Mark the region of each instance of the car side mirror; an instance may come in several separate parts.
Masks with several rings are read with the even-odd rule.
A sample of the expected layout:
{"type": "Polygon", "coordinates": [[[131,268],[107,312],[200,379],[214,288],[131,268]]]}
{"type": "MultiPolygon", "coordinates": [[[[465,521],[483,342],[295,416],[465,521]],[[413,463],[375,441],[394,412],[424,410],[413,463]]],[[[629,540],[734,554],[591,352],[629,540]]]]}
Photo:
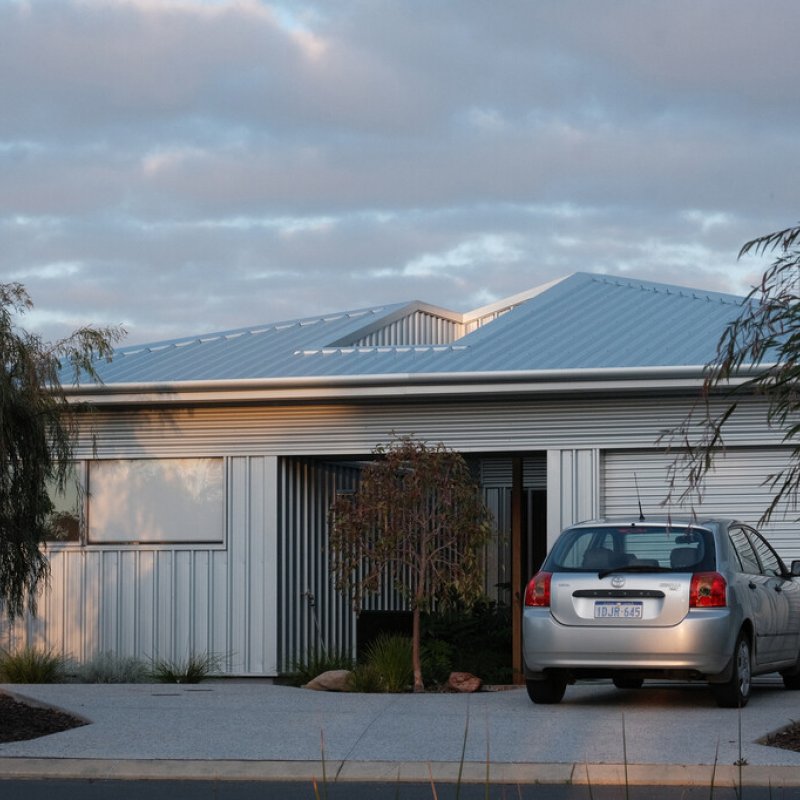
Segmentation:
{"type": "Polygon", "coordinates": [[[800,560],[792,560],[790,570],[790,575],[793,577],[800,577],[800,560]]]}

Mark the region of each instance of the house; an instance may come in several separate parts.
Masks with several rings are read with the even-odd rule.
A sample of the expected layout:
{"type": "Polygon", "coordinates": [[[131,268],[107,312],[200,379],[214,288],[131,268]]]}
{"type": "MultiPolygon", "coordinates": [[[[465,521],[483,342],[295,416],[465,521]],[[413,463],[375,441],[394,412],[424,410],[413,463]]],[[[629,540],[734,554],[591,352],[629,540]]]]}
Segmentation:
{"type": "MultiPolygon", "coordinates": [[[[680,423],[696,401],[702,373],[727,322],[737,315],[743,298],[626,278],[578,273],[464,314],[418,302],[383,306],[120,349],[111,363],[98,365],[104,383],[71,387],[71,398],[92,408],[83,418],[75,472],[83,491],[64,501],[73,536],[49,546],[53,574],[37,615],[6,632],[10,642],[44,644],[83,661],[104,650],[141,657],[178,658],[206,652],[224,655],[222,670],[229,675],[276,676],[315,646],[352,648],[356,618],[330,583],[325,512],[336,492],[354,487],[363,459],[395,433],[443,443],[467,456],[497,519],[498,535],[487,553],[487,590],[501,600],[519,602],[510,587],[522,587],[563,525],[604,514],[663,510],[667,469],[673,458],[659,441],[660,433],[680,423]]],[[[765,476],[787,460],[779,432],[768,429],[762,401],[743,400],[726,437],[726,450],[707,484],[704,509],[756,521],[766,504],[765,476]]],[[[765,531],[785,559],[800,558],[800,546],[791,521],[776,519],[765,531]]],[[[370,608],[396,609],[400,602],[389,587],[370,608]]]]}

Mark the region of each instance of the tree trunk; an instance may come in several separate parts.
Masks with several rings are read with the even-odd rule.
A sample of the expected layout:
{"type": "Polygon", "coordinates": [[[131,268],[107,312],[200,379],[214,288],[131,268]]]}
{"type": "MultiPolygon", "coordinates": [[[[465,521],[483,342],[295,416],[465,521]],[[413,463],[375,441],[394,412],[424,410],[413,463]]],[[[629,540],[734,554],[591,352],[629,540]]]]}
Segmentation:
{"type": "Polygon", "coordinates": [[[415,604],[413,611],[412,642],[412,662],[414,681],[413,689],[415,693],[424,691],[424,685],[422,676],[420,648],[421,632],[421,622],[419,605],[415,604]]]}

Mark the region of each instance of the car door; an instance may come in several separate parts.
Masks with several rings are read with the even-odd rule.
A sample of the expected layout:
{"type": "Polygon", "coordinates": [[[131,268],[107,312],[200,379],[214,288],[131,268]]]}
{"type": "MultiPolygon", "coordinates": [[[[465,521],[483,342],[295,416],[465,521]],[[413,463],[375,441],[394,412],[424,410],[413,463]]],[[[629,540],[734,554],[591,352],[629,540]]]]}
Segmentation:
{"type": "Polygon", "coordinates": [[[786,568],[777,554],[761,534],[748,527],[746,531],[758,558],[762,573],[767,579],[766,584],[775,619],[774,659],[781,661],[785,660],[792,661],[796,660],[800,641],[800,586],[788,577],[786,568]]]}
{"type": "Polygon", "coordinates": [[[761,566],[753,546],[743,526],[735,525],[730,528],[728,532],[741,569],[742,600],[749,608],[749,615],[754,625],[754,660],[758,666],[774,663],[777,646],[776,641],[777,628],[775,619],[776,593],[768,584],[768,577],[762,573],[761,566]]]}

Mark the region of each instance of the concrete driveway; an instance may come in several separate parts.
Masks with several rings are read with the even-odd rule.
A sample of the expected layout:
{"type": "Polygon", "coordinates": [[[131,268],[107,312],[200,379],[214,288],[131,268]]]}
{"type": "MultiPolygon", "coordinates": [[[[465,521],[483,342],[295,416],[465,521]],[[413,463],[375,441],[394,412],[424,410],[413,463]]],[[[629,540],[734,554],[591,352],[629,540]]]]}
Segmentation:
{"type": "Polygon", "coordinates": [[[564,702],[555,706],[535,706],[522,688],[468,695],[438,694],[369,695],[320,693],[257,681],[216,680],[196,685],[135,684],[131,685],[1,685],[0,689],[27,700],[54,706],[91,721],[87,726],[29,741],[0,744],[0,777],[186,777],[307,779],[325,774],[341,779],[453,779],[462,767],[463,779],[485,781],[488,762],[492,780],[562,782],[624,783],[697,783],[742,781],[762,785],[800,785],[800,754],[759,744],[758,739],[800,718],[800,692],[787,692],[776,679],[758,679],[749,704],[743,711],[719,709],[705,685],[648,684],[640,691],[620,691],[607,681],[568,687],[564,702]]]}

